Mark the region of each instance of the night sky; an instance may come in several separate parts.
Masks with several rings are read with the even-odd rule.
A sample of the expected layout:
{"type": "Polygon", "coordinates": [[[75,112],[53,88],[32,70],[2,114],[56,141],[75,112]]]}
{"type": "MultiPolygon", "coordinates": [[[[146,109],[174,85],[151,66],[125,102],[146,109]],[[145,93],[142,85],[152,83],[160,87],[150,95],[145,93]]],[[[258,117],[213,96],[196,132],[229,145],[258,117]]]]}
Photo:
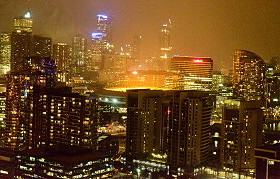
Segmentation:
{"type": "MultiPolygon", "coordinates": [[[[72,37],[76,34],[82,34],[89,37],[91,32],[95,31],[96,27],[96,15],[101,13],[113,16],[114,20],[113,25],[113,38],[117,48],[126,43],[130,42],[135,34],[141,34],[143,37],[143,46],[142,57],[148,57],[157,54],[159,46],[159,32],[162,24],[170,18],[173,23],[172,40],[173,54],[178,55],[203,56],[209,56],[213,58],[217,67],[231,67],[233,55],[235,49],[245,49],[256,53],[266,60],[274,56],[280,56],[280,0],[31,0],[30,5],[34,20],[34,34],[46,35],[52,37],[54,42],[70,42],[72,37]]],[[[0,31],[12,31],[13,18],[21,15],[28,10],[27,0],[0,0],[0,31]]]]}

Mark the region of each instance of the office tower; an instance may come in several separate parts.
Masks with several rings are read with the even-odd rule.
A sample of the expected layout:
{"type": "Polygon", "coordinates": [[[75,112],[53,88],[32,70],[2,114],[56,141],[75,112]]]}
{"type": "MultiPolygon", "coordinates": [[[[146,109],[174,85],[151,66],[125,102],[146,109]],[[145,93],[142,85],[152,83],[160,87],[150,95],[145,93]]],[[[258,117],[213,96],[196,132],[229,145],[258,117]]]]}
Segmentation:
{"type": "Polygon", "coordinates": [[[32,33],[32,29],[33,19],[32,20],[31,12],[26,12],[26,14],[24,16],[20,17],[14,19],[14,31],[18,31],[17,32],[21,31],[25,31],[31,33],[32,33]]]}
{"type": "Polygon", "coordinates": [[[72,43],[72,60],[70,68],[71,68],[71,72],[74,74],[80,74],[83,72],[84,72],[86,64],[85,60],[86,46],[86,39],[82,36],[78,35],[74,37],[72,43]]]}
{"type": "Polygon", "coordinates": [[[172,71],[181,73],[186,75],[187,76],[192,77],[211,78],[212,73],[213,69],[213,60],[209,57],[197,57],[179,56],[175,56],[173,57],[172,57],[170,69],[172,71]]]}
{"type": "Polygon", "coordinates": [[[0,70],[1,70],[0,73],[2,75],[7,74],[7,73],[10,69],[11,51],[11,34],[9,33],[0,33],[0,67],[1,65],[0,70]]]}
{"type": "Polygon", "coordinates": [[[171,57],[171,49],[172,49],[170,41],[171,26],[171,22],[169,18],[169,21],[165,24],[163,24],[160,33],[160,64],[161,70],[165,70],[165,71],[169,70],[170,61],[171,57]]]}
{"type": "Polygon", "coordinates": [[[53,45],[53,51],[52,58],[56,61],[57,71],[57,75],[58,81],[63,82],[68,82],[70,78],[70,69],[69,69],[71,64],[72,52],[71,46],[68,45],[64,43],[58,43],[53,45]]]}
{"type": "Polygon", "coordinates": [[[241,101],[231,99],[233,100],[226,100],[223,110],[223,122],[222,120],[223,128],[223,154],[221,160],[223,164],[227,171],[240,171],[249,172],[246,174],[251,174],[251,172],[255,167],[254,149],[262,144],[263,117],[263,113],[261,109],[260,101],[241,101]]]}
{"type": "Polygon", "coordinates": [[[168,144],[168,163],[171,169],[171,173],[180,173],[181,170],[181,174],[194,174],[194,169],[208,162],[209,158],[210,132],[210,123],[211,115],[213,104],[212,100],[207,93],[199,91],[183,91],[179,92],[173,92],[173,100],[171,104],[168,104],[167,112],[168,116],[169,127],[168,144]]]}
{"type": "Polygon", "coordinates": [[[273,179],[280,178],[280,172],[279,174],[280,168],[280,144],[276,144],[274,145],[270,145],[259,147],[258,146],[255,150],[256,166],[256,179],[273,179]]]}
{"type": "Polygon", "coordinates": [[[101,34],[102,35],[102,39],[104,42],[104,44],[110,43],[111,45],[112,41],[112,17],[105,15],[100,14],[98,15],[97,16],[97,32],[101,34]]]}
{"type": "Polygon", "coordinates": [[[180,76],[176,85],[178,89],[185,90],[198,90],[209,91],[211,88],[212,83],[213,61],[210,57],[198,57],[178,56],[174,56],[171,60],[170,70],[173,72],[178,73],[180,76]]]}
{"type": "Polygon", "coordinates": [[[234,59],[233,90],[235,96],[243,98],[247,101],[254,100],[260,100],[264,101],[265,88],[266,82],[265,77],[266,69],[266,65],[263,59],[257,55],[249,51],[243,50],[236,50],[235,52],[234,59]]]}
{"type": "Polygon", "coordinates": [[[51,57],[52,39],[48,37],[44,37],[36,35],[34,35],[32,41],[32,53],[31,51],[32,56],[41,57],[39,58],[51,57]]]}
{"type": "Polygon", "coordinates": [[[31,55],[32,37],[32,36],[31,32],[23,31],[13,31],[11,35],[11,71],[14,72],[21,72],[26,70],[24,69],[28,67],[28,65],[26,59],[28,57],[31,55]]]}

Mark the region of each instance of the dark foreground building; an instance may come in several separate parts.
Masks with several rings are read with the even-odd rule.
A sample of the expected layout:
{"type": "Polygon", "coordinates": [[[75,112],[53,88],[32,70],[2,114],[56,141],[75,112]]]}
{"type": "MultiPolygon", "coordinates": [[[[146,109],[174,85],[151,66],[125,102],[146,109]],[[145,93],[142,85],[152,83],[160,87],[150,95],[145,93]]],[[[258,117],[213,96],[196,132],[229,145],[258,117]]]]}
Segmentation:
{"type": "Polygon", "coordinates": [[[90,149],[77,147],[73,146],[54,146],[50,147],[42,147],[31,149],[21,151],[16,154],[7,151],[5,156],[1,156],[0,165],[6,165],[6,169],[1,171],[0,178],[102,178],[111,178],[113,169],[112,160],[111,156],[105,154],[100,152],[94,151],[90,149]],[[6,161],[2,160],[6,158],[6,161]]]}
{"type": "Polygon", "coordinates": [[[271,146],[267,146],[261,147],[255,149],[256,167],[256,179],[275,179],[280,178],[280,145],[279,143],[271,146]]]}

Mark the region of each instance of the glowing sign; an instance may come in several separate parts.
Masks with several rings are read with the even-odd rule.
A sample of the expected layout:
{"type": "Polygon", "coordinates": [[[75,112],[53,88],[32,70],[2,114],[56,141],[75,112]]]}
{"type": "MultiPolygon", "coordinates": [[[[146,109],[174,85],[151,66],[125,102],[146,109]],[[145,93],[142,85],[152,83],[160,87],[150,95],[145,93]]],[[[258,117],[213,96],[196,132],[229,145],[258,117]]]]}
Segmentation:
{"type": "Polygon", "coordinates": [[[200,59],[199,59],[194,60],[195,63],[200,63],[204,61],[200,59]]]}
{"type": "Polygon", "coordinates": [[[31,14],[32,13],[28,12],[24,15],[24,18],[31,18],[31,14]]]}
{"type": "Polygon", "coordinates": [[[106,19],[108,19],[108,16],[100,14],[96,16],[99,18],[106,19]]]}
{"type": "Polygon", "coordinates": [[[96,32],[92,33],[92,38],[95,39],[101,39],[103,37],[103,33],[99,32],[96,32]]]}

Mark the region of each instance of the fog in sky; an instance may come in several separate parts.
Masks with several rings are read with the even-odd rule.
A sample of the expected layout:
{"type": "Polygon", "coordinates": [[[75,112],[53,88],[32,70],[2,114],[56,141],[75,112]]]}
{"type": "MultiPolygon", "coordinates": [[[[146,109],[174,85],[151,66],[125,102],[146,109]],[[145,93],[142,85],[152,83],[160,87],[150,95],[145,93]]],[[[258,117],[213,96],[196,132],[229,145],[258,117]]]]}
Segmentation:
{"type": "Polygon", "coordinates": [[[113,39],[117,49],[124,44],[131,42],[134,35],[139,34],[143,36],[143,41],[142,56],[147,57],[152,56],[157,54],[159,49],[159,32],[162,24],[171,19],[173,25],[172,36],[173,55],[205,56],[209,56],[213,58],[217,67],[231,67],[233,55],[235,49],[242,49],[249,50],[259,55],[267,61],[274,56],[280,56],[280,0],[31,0],[30,5],[24,0],[0,0],[0,31],[12,31],[13,18],[21,15],[29,9],[33,14],[34,22],[34,34],[39,34],[52,37],[54,42],[65,42],[70,43],[73,36],[77,34],[83,34],[89,38],[91,33],[96,30],[96,15],[101,13],[113,16],[113,39]]]}

